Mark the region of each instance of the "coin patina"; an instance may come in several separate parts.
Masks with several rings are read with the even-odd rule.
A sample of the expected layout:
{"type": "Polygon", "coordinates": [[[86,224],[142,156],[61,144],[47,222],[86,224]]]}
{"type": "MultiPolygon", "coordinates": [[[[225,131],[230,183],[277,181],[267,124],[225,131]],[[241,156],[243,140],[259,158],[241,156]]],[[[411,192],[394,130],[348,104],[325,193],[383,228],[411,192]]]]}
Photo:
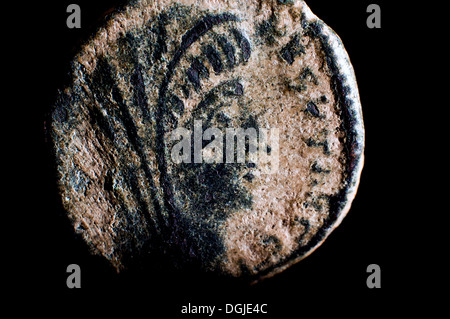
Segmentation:
{"type": "Polygon", "coordinates": [[[72,62],[71,82],[59,92],[52,114],[52,134],[61,201],[77,233],[88,243],[94,253],[103,256],[119,271],[138,263],[163,257],[178,267],[187,265],[220,275],[258,279],[273,275],[307,256],[319,246],[346,215],[356,192],[363,163],[364,129],[357,85],[352,66],[340,39],[330,28],[314,15],[303,1],[258,1],[156,0],[152,1],[134,1],[117,11],[80,50],[72,62]],[[252,150],[272,161],[250,160],[252,151],[251,143],[247,138],[244,161],[226,159],[226,146],[230,128],[257,131],[258,145],[252,150]],[[178,141],[171,138],[177,127],[191,133],[189,147],[201,149],[177,161],[172,157],[178,141]],[[223,152],[212,161],[208,146],[213,140],[223,146],[223,152]],[[277,141],[263,134],[274,129],[277,133],[277,141]],[[207,128],[216,128],[214,138],[205,136],[207,128]],[[196,131],[202,136],[199,143],[194,137],[196,131]]]}

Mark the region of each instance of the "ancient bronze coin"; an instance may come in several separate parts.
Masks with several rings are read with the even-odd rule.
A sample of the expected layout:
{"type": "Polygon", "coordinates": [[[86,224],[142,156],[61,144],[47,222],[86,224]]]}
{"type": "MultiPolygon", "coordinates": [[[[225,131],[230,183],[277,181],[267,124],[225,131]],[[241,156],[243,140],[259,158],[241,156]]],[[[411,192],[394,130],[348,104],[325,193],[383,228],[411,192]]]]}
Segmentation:
{"type": "Polygon", "coordinates": [[[151,260],[157,264],[162,255],[175,265],[187,265],[222,275],[258,279],[272,275],[299,261],[314,251],[341,222],[348,211],[357,188],[363,163],[364,131],[357,85],[349,58],[338,36],[311,12],[303,1],[260,0],[250,1],[220,0],[155,0],[151,1],[134,1],[112,14],[107,23],[82,47],[72,62],[71,83],[60,90],[52,115],[52,132],[61,200],[74,228],[97,254],[103,255],[119,271],[135,263],[151,260]]]}

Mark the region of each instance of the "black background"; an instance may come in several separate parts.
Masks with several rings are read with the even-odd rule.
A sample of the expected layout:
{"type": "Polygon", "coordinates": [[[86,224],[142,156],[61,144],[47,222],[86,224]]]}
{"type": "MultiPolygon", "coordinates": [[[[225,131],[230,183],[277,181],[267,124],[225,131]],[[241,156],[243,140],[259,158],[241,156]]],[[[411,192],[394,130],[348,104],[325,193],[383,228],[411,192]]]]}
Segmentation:
{"type": "Polygon", "coordinates": [[[404,311],[403,302],[411,296],[422,293],[420,284],[424,279],[415,256],[409,253],[423,251],[422,242],[409,237],[411,229],[408,222],[419,208],[413,203],[416,194],[410,174],[405,166],[405,158],[412,158],[409,142],[412,133],[399,123],[410,122],[409,113],[405,111],[406,97],[414,88],[402,85],[411,74],[405,72],[408,61],[402,50],[411,46],[410,37],[413,20],[407,6],[395,5],[390,1],[308,1],[311,10],[341,37],[353,64],[359,86],[366,132],[365,163],[358,192],[349,213],[342,223],[312,255],[275,277],[253,286],[178,273],[116,274],[102,258],[90,254],[85,244],[75,236],[59,204],[47,134],[49,110],[69,68],[69,63],[79,46],[100,24],[105,12],[122,1],[63,1],[51,2],[46,1],[30,4],[12,14],[15,22],[9,28],[13,38],[25,39],[10,54],[19,56],[19,62],[12,65],[13,71],[9,81],[19,92],[13,91],[16,108],[30,123],[19,121],[9,133],[18,139],[18,155],[11,160],[19,163],[22,176],[13,172],[14,180],[11,184],[13,207],[10,214],[14,219],[9,240],[13,242],[13,256],[5,261],[12,269],[4,274],[13,284],[12,297],[27,306],[16,308],[17,312],[42,310],[64,314],[67,309],[80,314],[87,309],[114,314],[120,310],[138,313],[147,318],[174,317],[190,317],[180,314],[182,304],[211,305],[223,308],[226,303],[268,303],[269,315],[248,315],[257,318],[303,317],[305,312],[324,314],[360,315],[392,313],[393,309],[404,311]],[[72,2],[81,6],[82,29],[68,29],[66,25],[66,8],[72,2]],[[368,29],[366,8],[371,3],[380,4],[382,14],[382,29],[368,29]],[[80,265],[82,289],[68,289],[66,285],[66,267],[73,263],[80,265]],[[381,267],[381,289],[370,289],[366,286],[367,266],[373,263],[381,267]],[[17,20],[25,23],[25,29],[17,28],[17,20]]]}

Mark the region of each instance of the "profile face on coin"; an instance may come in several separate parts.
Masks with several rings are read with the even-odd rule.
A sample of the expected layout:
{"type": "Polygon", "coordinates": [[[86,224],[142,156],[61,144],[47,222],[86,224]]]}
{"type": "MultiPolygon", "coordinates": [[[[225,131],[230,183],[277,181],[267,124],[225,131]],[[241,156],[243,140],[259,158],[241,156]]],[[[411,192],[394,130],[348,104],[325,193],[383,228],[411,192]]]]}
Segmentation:
{"type": "Polygon", "coordinates": [[[263,278],[274,274],[301,260],[317,248],[346,215],[356,191],[363,162],[364,132],[358,89],[350,61],[338,36],[312,13],[303,1],[229,1],[158,0],[133,2],[113,15],[83,47],[73,61],[72,82],[60,92],[52,114],[52,133],[62,203],[78,234],[82,236],[95,253],[103,255],[119,271],[141,261],[164,255],[176,266],[193,265],[204,271],[235,277],[263,278]]]}

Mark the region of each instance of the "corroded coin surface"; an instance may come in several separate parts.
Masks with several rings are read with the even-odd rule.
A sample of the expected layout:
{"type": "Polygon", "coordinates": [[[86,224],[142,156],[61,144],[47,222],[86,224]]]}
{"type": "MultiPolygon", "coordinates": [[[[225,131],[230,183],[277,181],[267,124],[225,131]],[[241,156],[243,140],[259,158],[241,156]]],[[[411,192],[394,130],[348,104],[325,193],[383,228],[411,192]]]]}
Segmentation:
{"type": "Polygon", "coordinates": [[[312,13],[303,1],[154,0],[133,2],[112,15],[108,21],[81,49],[73,61],[71,83],[60,91],[52,115],[52,133],[61,201],[76,230],[96,253],[104,255],[118,271],[147,260],[157,263],[162,256],[178,266],[189,265],[205,271],[236,277],[262,278],[278,272],[307,256],[321,244],[347,213],[356,191],[363,162],[364,130],[356,80],[347,54],[338,36],[312,13]]]}

